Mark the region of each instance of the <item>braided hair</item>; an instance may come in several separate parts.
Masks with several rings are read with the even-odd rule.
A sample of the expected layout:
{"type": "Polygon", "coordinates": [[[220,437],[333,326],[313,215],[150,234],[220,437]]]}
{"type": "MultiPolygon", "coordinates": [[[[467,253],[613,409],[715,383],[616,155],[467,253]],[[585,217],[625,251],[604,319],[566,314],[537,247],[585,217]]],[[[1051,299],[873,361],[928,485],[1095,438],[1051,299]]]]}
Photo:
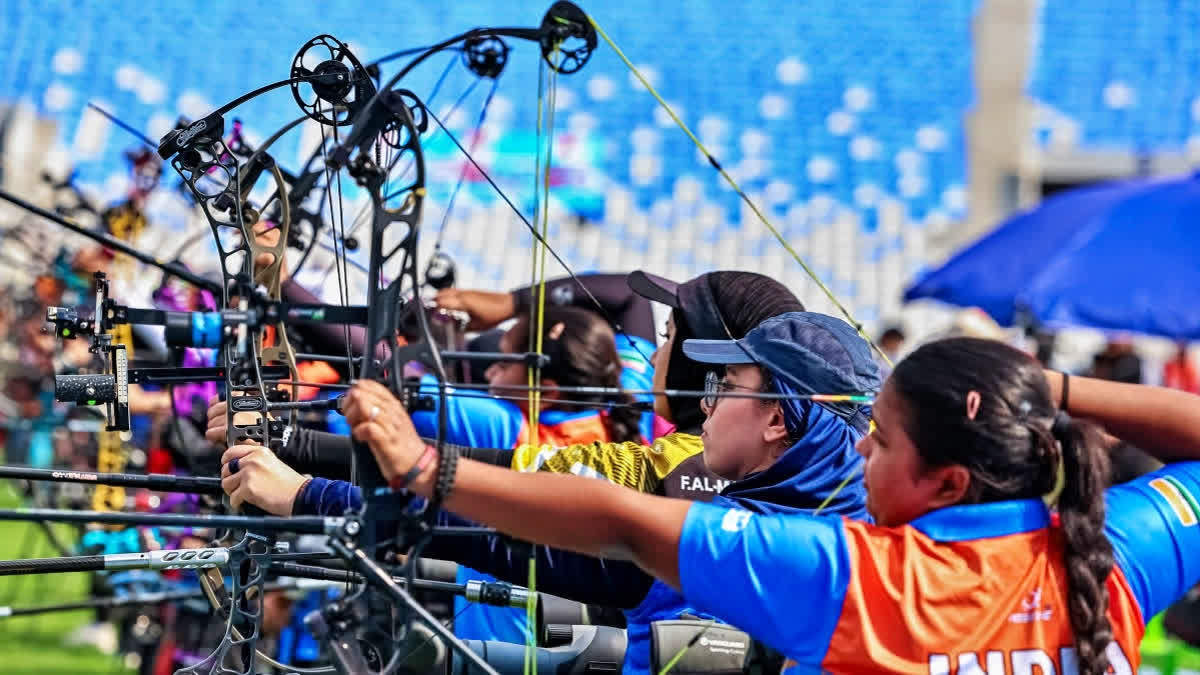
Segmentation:
{"type": "Polygon", "coordinates": [[[961,337],[931,342],[917,349],[896,367],[890,379],[905,408],[903,426],[927,467],[961,465],[970,472],[970,484],[961,502],[969,504],[1045,497],[1053,492],[1060,472],[1064,479],[1057,500],[1068,585],[1069,615],[1082,675],[1097,675],[1108,670],[1106,650],[1114,635],[1108,616],[1109,598],[1106,584],[1114,564],[1113,548],[1104,533],[1105,512],[1104,491],[1110,480],[1109,458],[1098,427],[1057,411],[1040,365],[1031,357],[998,341],[961,337]],[[977,409],[973,415],[963,415],[970,396],[976,397],[977,409]]]}

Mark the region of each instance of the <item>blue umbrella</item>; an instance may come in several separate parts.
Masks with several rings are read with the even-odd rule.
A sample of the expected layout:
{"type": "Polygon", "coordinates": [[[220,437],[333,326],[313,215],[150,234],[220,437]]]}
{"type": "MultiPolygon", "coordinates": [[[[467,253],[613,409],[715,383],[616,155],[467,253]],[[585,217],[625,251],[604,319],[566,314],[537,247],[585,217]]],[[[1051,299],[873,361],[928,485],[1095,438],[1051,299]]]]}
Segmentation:
{"type": "Polygon", "coordinates": [[[1019,310],[1026,309],[1048,326],[1084,326],[1107,330],[1129,331],[1180,339],[1200,340],[1200,174],[1181,177],[1142,179],[1101,184],[1054,195],[1035,208],[1013,216],[982,239],[952,257],[946,264],[921,276],[905,293],[904,299],[932,298],[960,306],[978,306],[1003,325],[1012,325],[1019,310]]]}

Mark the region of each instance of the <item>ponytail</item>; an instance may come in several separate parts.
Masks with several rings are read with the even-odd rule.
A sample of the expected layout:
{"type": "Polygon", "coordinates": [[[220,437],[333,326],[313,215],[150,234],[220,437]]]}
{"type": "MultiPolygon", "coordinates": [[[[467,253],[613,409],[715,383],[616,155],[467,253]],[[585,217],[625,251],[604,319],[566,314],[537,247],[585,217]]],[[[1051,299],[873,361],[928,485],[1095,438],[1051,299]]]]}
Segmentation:
{"type": "Polygon", "coordinates": [[[610,441],[621,443],[626,442],[641,442],[648,439],[643,439],[640,427],[642,413],[634,405],[633,398],[625,394],[619,401],[615,401],[603,417],[609,432],[610,441]]]}
{"type": "MultiPolygon", "coordinates": [[[[549,358],[550,363],[541,370],[542,377],[555,380],[561,386],[598,387],[619,390],[622,365],[612,327],[594,312],[573,306],[547,306],[544,315],[543,351],[549,358]]],[[[640,441],[640,412],[633,406],[634,400],[627,393],[620,392],[616,394],[572,394],[555,405],[563,409],[609,409],[601,414],[610,440],[617,442],[640,441]]],[[[525,344],[531,334],[529,317],[520,317],[506,338],[513,344],[525,344]]]]}
{"type": "Polygon", "coordinates": [[[1053,493],[1061,523],[1069,615],[1081,675],[1105,674],[1109,664],[1106,651],[1113,639],[1107,585],[1114,563],[1113,549],[1105,534],[1105,491],[1110,481],[1110,461],[1098,426],[1068,416],[1056,408],[1041,365],[1028,355],[1000,342],[960,336],[924,344],[895,367],[889,381],[907,407],[902,424],[927,467],[959,465],[970,471],[970,484],[960,504],[1043,498],[1053,493]]]}
{"type": "Polygon", "coordinates": [[[1064,559],[1068,582],[1068,610],[1077,652],[1080,675],[1099,675],[1107,672],[1109,665],[1106,650],[1114,636],[1108,616],[1109,600],[1107,580],[1114,565],[1113,547],[1104,533],[1105,515],[1104,491],[1110,480],[1110,463],[1107,451],[1102,445],[1098,428],[1091,424],[1073,420],[1064,412],[1058,412],[1051,431],[1060,446],[1064,481],[1057,502],[1065,546],[1064,559]]]}

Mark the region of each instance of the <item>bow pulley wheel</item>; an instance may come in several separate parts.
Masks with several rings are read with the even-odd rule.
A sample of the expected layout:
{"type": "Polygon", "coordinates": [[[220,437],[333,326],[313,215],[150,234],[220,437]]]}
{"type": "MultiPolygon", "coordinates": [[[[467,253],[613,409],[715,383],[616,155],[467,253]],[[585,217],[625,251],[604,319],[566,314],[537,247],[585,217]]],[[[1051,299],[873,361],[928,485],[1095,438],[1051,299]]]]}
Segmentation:
{"type": "Polygon", "coordinates": [[[507,63],[509,51],[508,45],[497,36],[471,37],[463,43],[462,58],[465,66],[473,73],[480,77],[497,78],[503,70],[507,63]]]}
{"type": "Polygon", "coordinates": [[[589,60],[597,45],[597,34],[586,13],[576,5],[565,0],[558,0],[547,12],[540,27],[541,35],[540,44],[543,57],[552,69],[561,74],[571,74],[581,69],[589,60]]]}
{"type": "Polygon", "coordinates": [[[376,89],[367,71],[344,43],[329,35],[318,35],[304,45],[295,56],[291,70],[291,87],[294,98],[306,116],[322,124],[332,126],[342,126],[350,124],[358,110],[374,96],[376,89]]]}
{"type": "Polygon", "coordinates": [[[352,90],[351,71],[344,63],[334,60],[327,60],[318,65],[314,71],[315,79],[310,82],[311,86],[318,97],[326,102],[335,103],[342,101],[352,90]]]}
{"type": "MultiPolygon", "coordinates": [[[[423,134],[428,129],[429,123],[428,115],[424,106],[412,93],[406,90],[394,90],[385,93],[393,97],[389,103],[393,105],[402,105],[407,108],[412,121],[412,126],[419,134],[423,134]]],[[[403,150],[410,147],[413,142],[417,140],[410,137],[408,128],[401,120],[398,115],[393,115],[380,134],[382,141],[389,147],[395,150],[403,150]]]]}

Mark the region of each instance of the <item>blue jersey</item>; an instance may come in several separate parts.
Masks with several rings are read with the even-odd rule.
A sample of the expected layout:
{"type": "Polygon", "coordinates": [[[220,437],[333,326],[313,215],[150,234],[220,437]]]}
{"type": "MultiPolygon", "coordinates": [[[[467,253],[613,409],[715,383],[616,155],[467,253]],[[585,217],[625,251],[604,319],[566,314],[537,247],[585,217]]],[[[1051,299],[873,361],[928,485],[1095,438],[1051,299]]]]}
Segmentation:
{"type": "MultiPolygon", "coordinates": [[[[682,593],[696,607],[741,628],[789,657],[790,673],[880,671],[921,673],[1028,672],[1074,672],[1075,656],[1068,612],[1068,589],[1061,532],[1041,500],[945,507],[898,528],[884,528],[834,517],[755,513],[697,502],[688,512],[678,548],[682,593]]],[[[1107,582],[1114,639],[1106,651],[1115,673],[1136,673],[1144,624],[1200,580],[1200,462],[1179,463],[1107,491],[1106,534],[1114,548],[1116,564],[1107,582]]]]}
{"type": "MultiPolygon", "coordinates": [[[[493,398],[478,390],[463,390],[447,396],[445,438],[447,442],[468,447],[510,449],[522,444],[529,436],[528,420],[515,403],[508,400],[493,398]]],[[[622,388],[632,391],[649,391],[653,385],[653,370],[648,359],[655,347],[643,338],[618,334],[616,342],[622,366],[620,382],[622,388]]],[[[577,427],[581,421],[598,417],[601,413],[596,410],[565,411],[561,410],[542,411],[538,438],[545,442],[579,443],[605,439],[580,438],[570,427],[577,427]]],[[[432,396],[434,410],[414,412],[411,416],[418,433],[425,438],[436,438],[438,419],[437,381],[431,374],[421,378],[421,392],[432,396]]],[[[654,413],[648,412],[642,415],[640,430],[642,437],[648,441],[654,438],[654,413]]],[[[634,396],[639,401],[652,401],[654,395],[643,393],[634,396]]]]}

